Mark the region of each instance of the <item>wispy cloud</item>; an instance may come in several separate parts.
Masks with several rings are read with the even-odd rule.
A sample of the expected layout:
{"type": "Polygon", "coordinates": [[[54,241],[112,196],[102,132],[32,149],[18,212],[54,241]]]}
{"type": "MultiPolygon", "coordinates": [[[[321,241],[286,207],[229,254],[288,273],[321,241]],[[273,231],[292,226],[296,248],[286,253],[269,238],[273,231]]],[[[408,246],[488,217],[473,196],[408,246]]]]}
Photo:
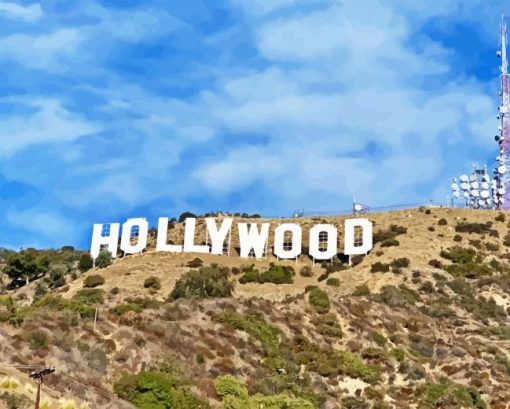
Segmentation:
{"type": "Polygon", "coordinates": [[[13,2],[8,2],[0,1],[0,16],[5,16],[11,19],[20,20],[29,22],[33,22],[41,19],[44,15],[43,11],[39,3],[35,3],[24,6],[13,2]]]}

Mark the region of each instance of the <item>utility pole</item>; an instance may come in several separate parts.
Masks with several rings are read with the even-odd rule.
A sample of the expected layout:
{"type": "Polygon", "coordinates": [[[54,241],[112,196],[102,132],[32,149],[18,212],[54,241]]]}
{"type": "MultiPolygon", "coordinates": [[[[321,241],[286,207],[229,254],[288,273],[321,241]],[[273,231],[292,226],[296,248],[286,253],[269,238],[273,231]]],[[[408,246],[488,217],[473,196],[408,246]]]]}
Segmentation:
{"type": "Polygon", "coordinates": [[[35,409],[39,409],[40,405],[40,397],[43,380],[44,376],[48,375],[55,372],[55,368],[54,367],[52,368],[45,368],[38,371],[35,371],[30,373],[29,377],[37,380],[38,384],[37,395],[36,393],[35,409]]]}

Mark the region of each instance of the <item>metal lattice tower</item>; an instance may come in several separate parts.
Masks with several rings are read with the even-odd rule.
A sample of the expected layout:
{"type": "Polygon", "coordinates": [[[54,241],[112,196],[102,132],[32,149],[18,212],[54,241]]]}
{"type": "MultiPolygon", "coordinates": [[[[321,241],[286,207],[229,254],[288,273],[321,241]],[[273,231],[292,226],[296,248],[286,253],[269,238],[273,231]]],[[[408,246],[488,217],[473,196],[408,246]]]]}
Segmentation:
{"type": "Polygon", "coordinates": [[[498,108],[499,112],[498,117],[500,121],[499,130],[499,135],[495,137],[499,145],[499,153],[496,158],[500,165],[494,171],[494,176],[497,182],[497,188],[495,191],[494,200],[498,209],[505,210],[510,210],[510,100],[508,84],[508,65],[506,47],[507,38],[506,37],[506,24],[503,14],[501,18],[500,37],[500,50],[496,53],[501,59],[500,72],[501,70],[501,89],[500,93],[501,99],[501,104],[498,108]]]}

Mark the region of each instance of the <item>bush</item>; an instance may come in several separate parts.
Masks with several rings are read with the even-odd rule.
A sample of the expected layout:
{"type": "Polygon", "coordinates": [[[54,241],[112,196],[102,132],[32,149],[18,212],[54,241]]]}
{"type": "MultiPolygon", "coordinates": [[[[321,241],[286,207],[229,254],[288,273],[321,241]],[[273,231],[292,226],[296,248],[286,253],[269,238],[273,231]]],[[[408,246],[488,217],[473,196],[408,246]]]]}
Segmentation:
{"type": "Polygon", "coordinates": [[[371,272],[374,273],[378,272],[382,272],[384,273],[389,271],[390,270],[390,266],[391,265],[380,262],[375,262],[377,263],[372,264],[371,268],[371,272]]]}
{"type": "Polygon", "coordinates": [[[398,268],[405,268],[409,267],[410,263],[410,261],[409,259],[404,257],[405,258],[400,258],[393,260],[390,264],[391,267],[398,268]]]}
{"type": "Polygon", "coordinates": [[[340,285],[340,280],[337,278],[331,277],[327,279],[326,282],[327,285],[335,287],[339,287],[340,285]]]}
{"type": "Polygon", "coordinates": [[[444,218],[442,218],[438,220],[438,224],[439,226],[443,226],[448,224],[447,220],[444,218]]]}
{"type": "Polygon", "coordinates": [[[386,240],[385,240],[381,243],[381,247],[386,247],[399,246],[400,242],[396,239],[388,239],[386,240]]]}
{"type": "Polygon", "coordinates": [[[293,277],[295,273],[293,267],[287,266],[277,265],[271,262],[269,269],[261,273],[252,265],[252,266],[242,269],[243,274],[238,281],[242,284],[252,282],[260,283],[289,284],[293,283],[293,277]]]}
{"type": "Polygon", "coordinates": [[[502,222],[506,221],[505,220],[505,215],[502,213],[498,214],[495,218],[495,221],[502,222]]]}
{"type": "Polygon", "coordinates": [[[301,268],[299,272],[301,276],[306,277],[311,277],[313,276],[313,272],[311,267],[307,266],[305,266],[301,268]]]}
{"type": "Polygon", "coordinates": [[[80,257],[78,265],[78,269],[83,273],[89,270],[93,267],[93,260],[89,253],[85,253],[80,256],[80,257]]]}
{"type": "Polygon", "coordinates": [[[241,381],[231,375],[225,375],[217,378],[214,383],[215,389],[217,393],[220,397],[224,398],[228,396],[233,396],[237,398],[248,398],[248,392],[245,384],[241,381]]]}
{"type": "Polygon", "coordinates": [[[387,342],[387,339],[381,334],[377,332],[373,332],[372,334],[372,338],[374,342],[381,346],[385,346],[387,342]]]}
{"type": "Polygon", "coordinates": [[[103,276],[99,275],[89,275],[84,281],[83,286],[87,288],[93,288],[104,284],[105,280],[103,276]]]}
{"type": "Polygon", "coordinates": [[[476,251],[472,249],[468,248],[454,247],[448,250],[443,250],[440,252],[440,256],[458,264],[462,264],[473,261],[476,255],[476,251]]]}
{"type": "Polygon", "coordinates": [[[249,266],[243,266],[241,269],[241,273],[243,274],[239,279],[239,283],[243,284],[251,282],[259,282],[260,280],[260,272],[253,264],[249,266]]]}
{"type": "Polygon", "coordinates": [[[185,212],[180,215],[178,220],[180,224],[184,222],[186,218],[196,218],[198,217],[194,214],[190,212],[185,212]]]}
{"type": "Polygon", "coordinates": [[[455,236],[454,234],[453,240],[456,242],[461,242],[463,238],[462,237],[461,235],[457,234],[455,236]]]}
{"type": "Polygon", "coordinates": [[[425,214],[429,215],[430,213],[431,215],[431,210],[430,209],[426,209],[425,212],[425,214]]]}
{"type": "Polygon", "coordinates": [[[57,268],[57,269],[52,270],[48,278],[47,279],[49,288],[58,288],[63,286],[66,284],[65,273],[61,269],[57,268]]]}
{"type": "Polygon", "coordinates": [[[327,313],[330,308],[330,301],[328,296],[326,292],[325,292],[319,288],[313,288],[309,293],[309,302],[315,309],[319,313],[327,313]]]}
{"type": "Polygon", "coordinates": [[[432,267],[436,268],[437,269],[443,269],[443,265],[442,262],[436,259],[431,259],[433,260],[429,260],[428,264],[432,267]]]}
{"type": "Polygon", "coordinates": [[[137,375],[125,375],[114,384],[114,392],[121,398],[131,403],[135,406],[142,409],[156,408],[160,409],[173,408],[182,408],[197,409],[209,407],[208,404],[195,397],[187,387],[180,380],[165,373],[154,371],[142,372],[137,375]]]}
{"type": "Polygon", "coordinates": [[[40,331],[36,331],[31,335],[30,342],[30,349],[35,350],[44,349],[48,349],[48,337],[45,332],[40,331]]]}
{"type": "Polygon", "coordinates": [[[105,268],[112,264],[112,256],[110,252],[106,251],[101,251],[96,259],[96,267],[102,269],[100,268],[105,268]]]}
{"type": "Polygon", "coordinates": [[[370,290],[366,284],[361,285],[357,286],[352,294],[354,296],[369,296],[370,294],[370,290]]]}
{"type": "Polygon", "coordinates": [[[481,234],[479,235],[486,234],[495,237],[499,237],[497,230],[491,229],[492,225],[492,222],[481,223],[477,223],[459,222],[455,228],[455,231],[459,233],[470,233],[481,234]]]}
{"type": "Polygon", "coordinates": [[[201,267],[198,271],[192,270],[186,273],[176,281],[174,288],[168,297],[167,301],[173,301],[182,298],[207,298],[230,297],[232,293],[234,286],[228,279],[228,273],[224,270],[212,267],[201,267]]]}
{"type": "Polygon", "coordinates": [[[199,258],[197,257],[192,260],[191,260],[187,263],[187,267],[192,268],[199,268],[203,266],[203,261],[199,258]]]}
{"type": "Polygon", "coordinates": [[[341,338],[343,335],[341,327],[336,318],[334,314],[329,313],[323,314],[316,317],[310,321],[315,325],[318,333],[325,336],[332,337],[341,338]]]}
{"type": "Polygon", "coordinates": [[[407,233],[407,228],[400,226],[392,224],[389,229],[383,230],[378,230],[373,236],[373,243],[381,242],[386,240],[395,238],[398,235],[407,233]]]}
{"type": "Polygon", "coordinates": [[[295,274],[293,267],[287,266],[277,265],[271,262],[269,269],[262,273],[261,273],[259,282],[262,283],[287,284],[293,283],[293,277],[295,274]]]}
{"type": "Polygon", "coordinates": [[[143,307],[138,304],[134,303],[127,303],[125,304],[119,304],[115,306],[110,309],[110,313],[120,316],[124,315],[127,311],[132,311],[136,313],[140,313],[143,311],[143,307]]]}
{"type": "Polygon", "coordinates": [[[151,276],[144,281],[144,288],[150,288],[156,290],[160,290],[161,288],[161,284],[160,279],[154,276],[151,276]]]}

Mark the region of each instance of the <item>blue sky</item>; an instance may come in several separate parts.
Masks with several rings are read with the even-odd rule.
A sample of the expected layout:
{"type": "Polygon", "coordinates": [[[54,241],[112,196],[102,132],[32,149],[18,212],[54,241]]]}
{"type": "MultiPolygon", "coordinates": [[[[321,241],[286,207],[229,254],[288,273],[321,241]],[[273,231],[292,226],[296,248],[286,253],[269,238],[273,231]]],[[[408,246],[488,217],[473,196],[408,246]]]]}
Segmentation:
{"type": "Polygon", "coordinates": [[[58,247],[68,244],[87,249],[93,223],[145,216],[154,224],[158,216],[177,216],[185,210],[200,213],[218,209],[272,215],[287,215],[299,207],[311,212],[348,209],[353,195],[370,206],[445,200],[451,177],[475,163],[491,162],[496,153],[498,65],[496,56],[502,2],[449,0],[433,2],[386,1],[256,0],[81,1],[0,2],[0,247],[58,247]]]}

